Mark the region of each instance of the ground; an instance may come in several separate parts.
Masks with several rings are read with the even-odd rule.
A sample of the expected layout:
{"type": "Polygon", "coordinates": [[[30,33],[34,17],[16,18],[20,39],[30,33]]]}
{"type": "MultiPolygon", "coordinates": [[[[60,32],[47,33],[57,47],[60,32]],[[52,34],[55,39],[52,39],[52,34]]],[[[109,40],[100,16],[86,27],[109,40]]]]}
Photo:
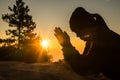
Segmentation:
{"type": "MultiPolygon", "coordinates": [[[[10,61],[8,62],[4,61],[6,62],[2,61],[4,62],[0,62],[0,80],[93,80],[95,79],[90,79],[90,77],[81,76],[72,71],[72,69],[67,65],[61,62],[53,63],[32,63],[16,62],[10,61]]],[[[96,80],[98,80],[97,78],[96,80]]]]}

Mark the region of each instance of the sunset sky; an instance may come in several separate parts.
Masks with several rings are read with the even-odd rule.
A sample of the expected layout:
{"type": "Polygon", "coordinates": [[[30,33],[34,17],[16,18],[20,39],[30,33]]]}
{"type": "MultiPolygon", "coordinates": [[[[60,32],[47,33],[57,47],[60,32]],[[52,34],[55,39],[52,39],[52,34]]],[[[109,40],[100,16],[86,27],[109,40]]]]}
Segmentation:
{"type": "MultiPolygon", "coordinates": [[[[72,13],[75,9],[75,8],[79,7],[83,7],[88,11],[92,13],[98,13],[103,16],[103,17],[110,29],[120,34],[120,0],[23,0],[26,4],[27,5],[28,5],[30,10],[29,14],[33,16],[34,23],[35,21],[37,25],[35,31],[36,32],[42,36],[42,38],[47,39],[49,39],[50,45],[49,43],[50,54],[54,55],[54,59],[57,60],[60,58],[63,58],[61,49],[63,48],[58,44],[58,43],[54,35],[54,28],[56,27],[60,27],[64,30],[68,32],[68,33],[71,37],[71,41],[74,46],[82,53],[84,49],[84,46],[85,42],[76,37],[76,35],[72,32],[70,31],[69,24],[69,20],[72,13]]],[[[4,14],[9,13],[8,6],[13,6],[14,3],[15,5],[15,0],[0,0],[0,38],[5,38],[5,30],[9,29],[8,28],[8,24],[5,22],[3,22],[1,18],[3,13],[4,14]]]]}

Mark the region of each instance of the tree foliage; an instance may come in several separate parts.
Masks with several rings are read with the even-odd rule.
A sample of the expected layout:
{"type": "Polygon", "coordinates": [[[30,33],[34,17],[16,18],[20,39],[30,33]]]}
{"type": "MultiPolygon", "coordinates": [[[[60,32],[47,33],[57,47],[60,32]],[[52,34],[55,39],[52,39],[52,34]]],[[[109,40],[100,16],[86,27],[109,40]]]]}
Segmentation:
{"type": "Polygon", "coordinates": [[[41,39],[40,37],[35,34],[33,34],[29,35],[29,38],[25,39],[25,41],[23,43],[22,47],[23,59],[25,62],[36,62],[41,51],[41,48],[39,44],[41,39]]]}
{"type": "Polygon", "coordinates": [[[34,21],[33,23],[32,16],[27,13],[31,10],[27,7],[29,6],[25,6],[25,2],[24,2],[21,0],[16,0],[16,2],[13,6],[13,7],[8,6],[8,10],[9,9],[11,13],[7,14],[9,13],[5,14],[3,14],[2,17],[3,20],[8,23],[10,27],[14,27],[11,29],[6,30],[6,35],[12,36],[11,37],[11,39],[15,39],[17,38],[18,43],[18,47],[20,47],[21,42],[22,42],[26,39],[24,38],[29,38],[29,35],[32,34],[33,31],[36,27],[36,25],[34,21]]]}

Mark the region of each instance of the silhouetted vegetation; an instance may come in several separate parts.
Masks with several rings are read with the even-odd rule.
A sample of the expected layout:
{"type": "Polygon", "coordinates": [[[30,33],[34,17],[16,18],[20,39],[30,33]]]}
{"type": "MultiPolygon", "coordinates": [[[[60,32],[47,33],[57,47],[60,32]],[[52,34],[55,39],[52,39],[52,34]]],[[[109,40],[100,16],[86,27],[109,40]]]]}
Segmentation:
{"type": "Polygon", "coordinates": [[[27,7],[29,6],[25,6],[25,3],[21,0],[16,0],[16,4],[13,5],[13,7],[8,6],[8,10],[9,9],[11,13],[4,14],[2,15],[2,19],[9,24],[9,27],[14,27],[11,29],[6,30],[6,35],[10,35],[12,40],[12,38],[16,39],[17,36],[18,40],[17,38],[18,43],[18,49],[22,48],[21,47],[21,43],[22,44],[21,42],[24,42],[24,41],[28,36],[29,38],[29,36],[33,31],[36,27],[36,25],[34,21],[33,23],[32,16],[27,13],[31,10],[27,7]]]}
{"type": "Polygon", "coordinates": [[[39,45],[41,40],[40,36],[39,36],[35,33],[33,32],[36,27],[36,23],[33,21],[32,16],[27,13],[31,10],[24,4],[26,3],[21,0],[16,0],[16,2],[13,6],[13,7],[8,6],[8,8],[11,13],[3,14],[2,17],[3,21],[7,22],[9,25],[10,29],[6,30],[6,35],[7,35],[10,37],[5,39],[0,39],[0,42],[2,46],[0,48],[0,60],[17,60],[27,62],[35,62],[39,61],[40,63],[40,61],[45,62],[50,60],[50,56],[49,56],[47,51],[46,51],[39,45]],[[44,52],[44,56],[43,54],[44,52]],[[42,59],[39,59],[40,58],[42,59]]]}
{"type": "Polygon", "coordinates": [[[17,49],[13,46],[8,46],[6,47],[2,46],[4,47],[0,47],[0,60],[14,60],[12,59],[14,54],[16,50],[14,49],[17,49]]]}

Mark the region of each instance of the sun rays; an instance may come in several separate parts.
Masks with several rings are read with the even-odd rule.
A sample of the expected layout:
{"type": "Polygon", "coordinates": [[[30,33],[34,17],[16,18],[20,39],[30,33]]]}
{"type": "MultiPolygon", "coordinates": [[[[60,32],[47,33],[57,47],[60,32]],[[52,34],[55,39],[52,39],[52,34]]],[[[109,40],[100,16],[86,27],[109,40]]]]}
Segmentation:
{"type": "Polygon", "coordinates": [[[41,40],[43,41],[39,44],[44,48],[48,48],[50,44],[50,41],[46,39],[47,40],[41,40]]]}

